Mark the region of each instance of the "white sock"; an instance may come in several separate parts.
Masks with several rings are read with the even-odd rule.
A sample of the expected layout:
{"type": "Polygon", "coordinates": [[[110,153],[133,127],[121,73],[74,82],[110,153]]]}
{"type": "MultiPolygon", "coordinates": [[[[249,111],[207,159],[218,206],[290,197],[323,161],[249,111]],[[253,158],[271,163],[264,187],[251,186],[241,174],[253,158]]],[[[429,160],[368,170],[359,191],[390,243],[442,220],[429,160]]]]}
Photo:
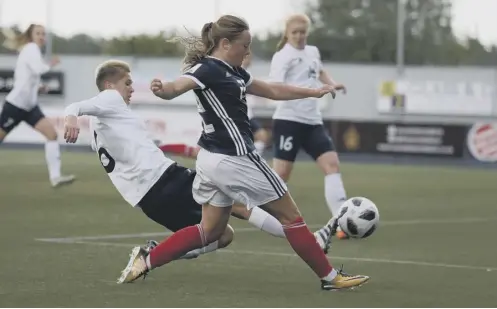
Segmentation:
{"type": "Polygon", "coordinates": [[[260,156],[261,155],[262,155],[266,147],[265,143],[261,141],[256,141],[255,140],[254,145],[256,149],[260,156]]]}
{"type": "Polygon", "coordinates": [[[258,207],[253,207],[252,211],[248,221],[254,226],[261,230],[266,232],[274,236],[282,238],[286,238],[283,227],[279,221],[274,217],[262,209],[258,207]]]}
{"type": "Polygon", "coordinates": [[[48,167],[49,177],[52,180],[57,178],[61,176],[61,166],[60,153],[60,149],[58,141],[47,141],[45,144],[45,152],[46,162],[48,167]]]}
{"type": "Polygon", "coordinates": [[[328,207],[333,216],[338,215],[338,212],[342,204],[346,201],[347,197],[346,196],[346,192],[344,188],[340,173],[334,173],[336,174],[325,175],[325,196],[328,207]]]}
{"type": "Polygon", "coordinates": [[[190,251],[178,259],[190,259],[195,258],[203,254],[205,254],[211,252],[212,252],[218,249],[218,245],[219,245],[218,241],[216,241],[204,247],[200,248],[190,251]]]}
{"type": "Polygon", "coordinates": [[[332,281],[337,275],[338,274],[337,271],[333,268],[331,272],[326,276],[320,279],[327,281],[332,281]]]}
{"type": "Polygon", "coordinates": [[[150,255],[149,253],[146,257],[145,261],[148,269],[151,270],[152,268],[150,260],[150,255]]]}

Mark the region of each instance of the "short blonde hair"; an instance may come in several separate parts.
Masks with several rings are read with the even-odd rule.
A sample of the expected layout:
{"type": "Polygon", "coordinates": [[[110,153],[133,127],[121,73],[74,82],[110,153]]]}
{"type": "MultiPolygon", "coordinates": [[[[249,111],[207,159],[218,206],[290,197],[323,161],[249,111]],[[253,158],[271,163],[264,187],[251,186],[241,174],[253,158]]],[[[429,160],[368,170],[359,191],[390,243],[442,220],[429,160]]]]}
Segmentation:
{"type": "Polygon", "coordinates": [[[107,60],[99,65],[96,70],[95,75],[96,84],[99,91],[104,91],[104,82],[107,81],[115,82],[121,79],[126,73],[130,73],[131,71],[129,64],[123,61],[117,60],[107,60]]]}
{"type": "Polygon", "coordinates": [[[310,19],[307,15],[303,14],[295,14],[288,17],[285,24],[285,28],[281,38],[277,45],[277,51],[281,50],[284,47],[288,40],[287,33],[289,28],[292,23],[297,22],[301,22],[306,24],[308,28],[309,28],[311,24],[311,20],[310,19]]]}

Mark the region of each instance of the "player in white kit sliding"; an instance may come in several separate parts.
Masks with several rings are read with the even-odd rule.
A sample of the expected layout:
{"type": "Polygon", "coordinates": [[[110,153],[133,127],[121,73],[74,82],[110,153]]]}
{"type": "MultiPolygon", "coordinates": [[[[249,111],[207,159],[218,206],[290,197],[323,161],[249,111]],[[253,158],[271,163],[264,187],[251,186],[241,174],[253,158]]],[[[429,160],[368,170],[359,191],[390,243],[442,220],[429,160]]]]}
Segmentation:
{"type": "MultiPolygon", "coordinates": [[[[133,90],[129,67],[126,63],[114,60],[103,63],[97,68],[96,83],[100,93],[91,99],[71,104],[65,109],[65,140],[71,144],[77,140],[79,133],[77,117],[85,115],[96,116],[92,119],[93,135],[92,146],[98,154],[101,163],[116,188],[127,202],[134,207],[138,207],[152,220],[173,231],[200,223],[202,216],[202,207],[192,198],[192,184],[197,173],[178,164],[165,156],[150,137],[143,121],[128,106],[133,90]]],[[[176,258],[191,258],[226,246],[233,240],[233,230],[228,225],[221,237],[216,241],[203,248],[196,249],[176,258]]],[[[275,218],[267,215],[273,219],[262,222],[251,222],[256,227],[276,236],[285,237],[282,226],[275,218]]],[[[130,261],[134,261],[139,252],[155,253],[153,249],[158,243],[150,240],[148,248],[137,248],[132,255],[130,261]]],[[[131,267],[126,267],[118,283],[128,282],[128,276],[133,275],[131,267]]]]}
{"type": "MultiPolygon", "coordinates": [[[[288,181],[290,177],[295,159],[301,148],[307,152],[316,162],[325,175],[325,198],[329,209],[333,216],[338,216],[340,207],[347,198],[339,168],[339,159],[332,140],[324,126],[318,100],[314,98],[299,99],[279,104],[273,116],[273,147],[274,151],[273,168],[283,180],[288,181]]],[[[317,88],[324,84],[333,86],[338,90],[346,91],[344,86],[335,82],[324,69],[318,48],[307,44],[310,21],[307,15],[292,15],[287,21],[282,39],[278,45],[278,50],[274,55],[271,62],[270,77],[271,81],[297,86],[317,88]]],[[[337,236],[342,239],[348,237],[343,231],[337,230],[337,236]]],[[[322,242],[327,235],[323,235],[322,242]]]]}
{"type": "Polygon", "coordinates": [[[0,144],[4,139],[20,122],[24,121],[44,136],[47,140],[45,144],[45,153],[51,185],[55,187],[66,184],[72,183],[76,178],[72,175],[62,175],[61,170],[60,149],[55,128],[45,116],[38,105],[38,92],[45,90],[40,88],[40,76],[48,72],[51,68],[59,63],[59,59],[54,57],[49,64],[44,62],[41,52],[41,48],[45,45],[45,29],[42,25],[31,24],[24,33],[19,36],[8,30],[4,30],[5,39],[4,46],[10,49],[18,51],[19,55],[17,59],[14,74],[14,83],[13,88],[7,96],[0,115],[0,144]]]}

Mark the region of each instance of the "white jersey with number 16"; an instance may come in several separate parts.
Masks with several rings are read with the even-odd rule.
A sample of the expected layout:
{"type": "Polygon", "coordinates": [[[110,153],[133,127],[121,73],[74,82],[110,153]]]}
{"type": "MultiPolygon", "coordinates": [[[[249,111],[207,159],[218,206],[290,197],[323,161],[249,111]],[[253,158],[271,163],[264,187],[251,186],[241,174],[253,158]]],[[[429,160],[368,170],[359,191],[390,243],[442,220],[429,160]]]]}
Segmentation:
{"type": "Polygon", "coordinates": [[[102,165],[116,188],[127,202],[135,207],[145,195],[158,180],[169,166],[176,162],[164,156],[163,152],[158,148],[150,137],[143,121],[130,109],[121,96],[116,90],[106,90],[91,99],[71,104],[65,109],[65,115],[71,115],[78,116],[87,115],[96,117],[92,125],[94,130],[93,136],[96,150],[102,165]]]}

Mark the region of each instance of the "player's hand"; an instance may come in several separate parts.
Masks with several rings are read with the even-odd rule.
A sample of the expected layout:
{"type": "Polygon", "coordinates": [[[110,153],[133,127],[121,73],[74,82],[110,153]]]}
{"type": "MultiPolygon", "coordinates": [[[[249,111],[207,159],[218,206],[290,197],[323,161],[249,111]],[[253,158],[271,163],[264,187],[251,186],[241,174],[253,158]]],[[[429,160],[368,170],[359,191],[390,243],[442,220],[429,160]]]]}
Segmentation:
{"type": "Polygon", "coordinates": [[[76,142],[79,135],[80,130],[77,117],[75,116],[67,116],[65,117],[64,130],[64,139],[65,139],[67,143],[74,143],[76,142]]]}
{"type": "Polygon", "coordinates": [[[50,66],[53,67],[59,64],[60,62],[60,58],[57,56],[53,56],[51,60],[50,61],[50,66]]]}
{"type": "Polygon", "coordinates": [[[342,84],[337,84],[333,85],[333,86],[335,90],[336,91],[340,91],[344,94],[348,93],[347,92],[346,86],[342,84]]]}
{"type": "Polygon", "coordinates": [[[320,88],[316,89],[316,93],[315,97],[318,98],[320,98],[327,94],[331,94],[334,99],[336,95],[336,91],[334,86],[328,85],[324,85],[320,88]]]}
{"type": "Polygon", "coordinates": [[[162,92],[163,86],[162,81],[160,79],[154,78],[156,79],[153,79],[150,85],[150,89],[153,93],[157,95],[158,94],[161,92],[162,92]]]}

